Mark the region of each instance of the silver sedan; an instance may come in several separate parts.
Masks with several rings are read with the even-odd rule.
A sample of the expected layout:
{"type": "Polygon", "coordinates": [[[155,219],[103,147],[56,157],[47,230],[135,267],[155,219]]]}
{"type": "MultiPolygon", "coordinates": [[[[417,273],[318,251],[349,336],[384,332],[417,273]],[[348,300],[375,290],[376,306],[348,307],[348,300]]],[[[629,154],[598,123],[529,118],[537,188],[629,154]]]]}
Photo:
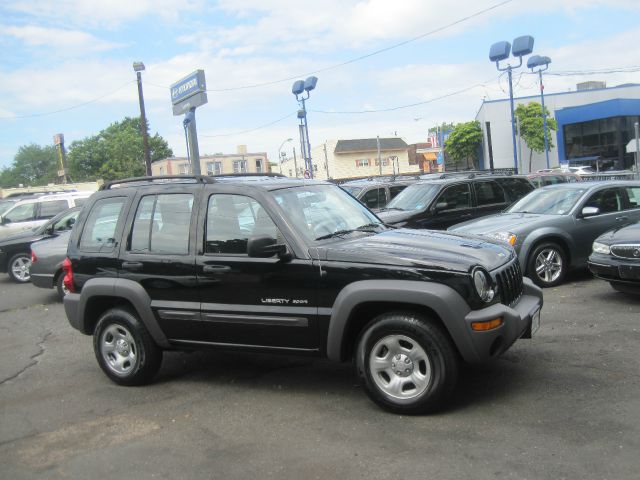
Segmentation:
{"type": "Polygon", "coordinates": [[[611,181],[607,182],[587,182],[554,185],[533,191],[502,213],[455,225],[450,230],[502,240],[515,248],[523,271],[539,286],[550,287],[561,283],[569,269],[586,267],[592,244],[597,237],[608,230],[630,224],[640,220],[640,181],[611,181]]]}

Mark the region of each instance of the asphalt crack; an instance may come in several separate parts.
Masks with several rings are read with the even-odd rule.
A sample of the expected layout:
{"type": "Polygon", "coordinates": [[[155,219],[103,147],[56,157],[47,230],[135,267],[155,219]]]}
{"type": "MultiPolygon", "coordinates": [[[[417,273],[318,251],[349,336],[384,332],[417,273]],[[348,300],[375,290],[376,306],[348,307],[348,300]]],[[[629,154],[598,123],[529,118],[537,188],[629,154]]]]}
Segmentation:
{"type": "Polygon", "coordinates": [[[53,332],[48,330],[43,337],[36,345],[40,350],[34,354],[29,358],[30,362],[26,366],[16,373],[4,379],[0,380],[0,385],[15,379],[24,373],[29,369],[39,363],[39,358],[44,354],[45,350],[44,344],[53,332]]]}

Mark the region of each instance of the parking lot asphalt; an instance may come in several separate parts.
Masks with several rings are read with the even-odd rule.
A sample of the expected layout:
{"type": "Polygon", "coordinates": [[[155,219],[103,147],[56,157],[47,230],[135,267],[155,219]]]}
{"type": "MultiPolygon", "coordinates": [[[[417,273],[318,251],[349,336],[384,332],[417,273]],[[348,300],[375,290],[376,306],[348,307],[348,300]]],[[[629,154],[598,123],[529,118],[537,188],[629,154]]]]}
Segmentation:
{"type": "Polygon", "coordinates": [[[110,478],[223,479],[238,478],[297,479],[358,478],[381,479],[637,479],[640,463],[640,298],[614,292],[608,284],[579,272],[561,286],[546,290],[541,327],[532,340],[520,340],[503,356],[484,366],[464,368],[453,401],[439,414],[412,417],[389,414],[376,407],[356,384],[351,365],[301,358],[209,352],[167,353],[160,373],[151,385],[133,388],[117,387],[101,372],[94,357],[91,340],[71,328],[53,292],[0,279],[0,457],[3,479],[59,478],[64,479],[110,478]]]}

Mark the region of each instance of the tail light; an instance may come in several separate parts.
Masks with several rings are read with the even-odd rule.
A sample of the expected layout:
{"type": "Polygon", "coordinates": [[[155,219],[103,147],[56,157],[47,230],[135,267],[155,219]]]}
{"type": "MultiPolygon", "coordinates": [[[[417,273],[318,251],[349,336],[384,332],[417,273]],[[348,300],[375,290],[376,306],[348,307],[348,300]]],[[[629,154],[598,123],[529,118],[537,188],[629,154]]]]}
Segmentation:
{"type": "Polygon", "coordinates": [[[38,260],[38,259],[34,251],[32,249],[31,251],[31,262],[32,264],[37,262],[38,260]]]}
{"type": "Polygon", "coordinates": [[[71,293],[75,293],[76,289],[74,283],[72,264],[68,257],[62,262],[62,269],[65,275],[63,281],[65,288],[71,293]]]}

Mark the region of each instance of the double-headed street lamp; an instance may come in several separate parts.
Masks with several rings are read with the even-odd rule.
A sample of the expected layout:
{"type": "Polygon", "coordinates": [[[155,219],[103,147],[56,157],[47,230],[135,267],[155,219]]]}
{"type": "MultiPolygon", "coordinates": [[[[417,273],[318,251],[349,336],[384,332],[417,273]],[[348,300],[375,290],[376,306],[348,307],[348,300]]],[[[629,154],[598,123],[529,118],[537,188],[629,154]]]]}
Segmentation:
{"type": "Polygon", "coordinates": [[[146,118],[143,93],[142,85],[141,72],[145,70],[145,66],[143,62],[133,62],[133,68],[136,73],[139,99],[140,113],[140,126],[143,139],[143,147],[146,175],[151,177],[151,165],[146,118]]]}
{"type": "Polygon", "coordinates": [[[305,81],[299,80],[293,83],[292,91],[300,105],[297,116],[300,121],[299,126],[301,149],[305,164],[305,178],[313,178],[313,168],[311,156],[311,150],[309,138],[305,102],[310,96],[310,91],[315,89],[318,79],[314,76],[310,76],[305,81]],[[306,91],[306,97],[303,95],[306,91]]]}
{"type": "Polygon", "coordinates": [[[531,36],[521,36],[513,40],[513,47],[509,42],[505,41],[498,42],[493,44],[490,49],[489,57],[491,61],[496,63],[497,71],[508,71],[508,76],[510,103],[512,130],[513,153],[514,159],[514,166],[516,173],[518,170],[518,159],[516,141],[516,128],[513,96],[512,75],[512,69],[519,68],[522,64],[522,57],[533,52],[534,38],[531,36]],[[500,67],[499,62],[508,58],[511,53],[520,60],[518,65],[513,66],[509,64],[505,67],[500,67]]]}
{"type": "Polygon", "coordinates": [[[278,149],[278,160],[280,173],[282,174],[282,162],[283,158],[281,151],[285,143],[290,142],[294,139],[291,138],[288,138],[282,142],[278,149]]]}
{"type": "Polygon", "coordinates": [[[548,135],[546,111],[544,101],[544,88],[542,78],[542,72],[548,69],[549,64],[551,63],[551,59],[549,57],[545,56],[534,55],[527,60],[527,67],[529,68],[534,72],[535,67],[539,76],[540,90],[543,122],[546,164],[547,169],[550,168],[548,135]]]}

